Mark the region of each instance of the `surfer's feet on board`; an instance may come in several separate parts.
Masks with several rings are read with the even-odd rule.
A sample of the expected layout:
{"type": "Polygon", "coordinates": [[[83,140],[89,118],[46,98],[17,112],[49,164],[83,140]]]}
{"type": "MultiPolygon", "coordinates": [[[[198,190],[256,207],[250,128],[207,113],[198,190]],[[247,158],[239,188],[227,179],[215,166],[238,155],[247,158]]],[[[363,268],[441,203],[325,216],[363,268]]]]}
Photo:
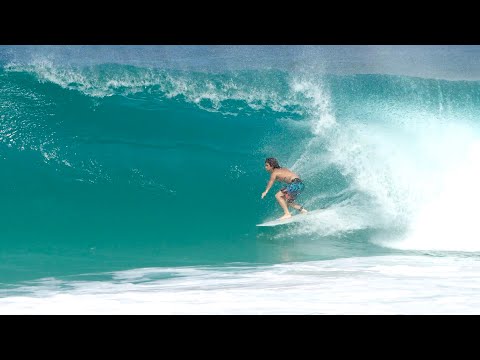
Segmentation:
{"type": "Polygon", "coordinates": [[[286,214],[284,215],[277,220],[280,220],[287,219],[292,217],[292,215],[290,214],[286,214]]]}

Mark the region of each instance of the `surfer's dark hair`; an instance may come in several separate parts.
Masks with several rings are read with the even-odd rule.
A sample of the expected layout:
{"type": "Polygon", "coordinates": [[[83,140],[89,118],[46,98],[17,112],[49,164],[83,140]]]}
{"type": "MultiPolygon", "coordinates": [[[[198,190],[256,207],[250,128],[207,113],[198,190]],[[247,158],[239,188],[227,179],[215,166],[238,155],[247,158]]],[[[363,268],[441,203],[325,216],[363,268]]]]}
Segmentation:
{"type": "Polygon", "coordinates": [[[280,166],[277,160],[278,159],[272,158],[267,158],[265,161],[265,163],[268,163],[271,167],[275,169],[276,168],[280,168],[280,166]]]}

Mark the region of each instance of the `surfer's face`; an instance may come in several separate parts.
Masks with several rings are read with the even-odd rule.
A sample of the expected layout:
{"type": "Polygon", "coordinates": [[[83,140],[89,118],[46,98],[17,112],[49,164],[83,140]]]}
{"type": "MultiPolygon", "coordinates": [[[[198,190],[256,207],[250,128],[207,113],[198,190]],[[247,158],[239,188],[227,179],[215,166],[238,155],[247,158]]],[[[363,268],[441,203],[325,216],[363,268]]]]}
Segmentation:
{"type": "Polygon", "coordinates": [[[268,172],[272,171],[272,167],[269,163],[265,163],[265,167],[266,171],[270,171],[268,172]]]}

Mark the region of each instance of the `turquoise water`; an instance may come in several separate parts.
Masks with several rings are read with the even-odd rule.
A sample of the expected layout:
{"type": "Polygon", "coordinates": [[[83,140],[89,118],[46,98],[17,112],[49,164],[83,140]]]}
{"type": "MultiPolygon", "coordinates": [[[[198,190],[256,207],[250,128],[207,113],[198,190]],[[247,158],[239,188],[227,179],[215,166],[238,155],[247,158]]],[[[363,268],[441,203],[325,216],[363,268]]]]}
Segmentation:
{"type": "MultiPolygon", "coordinates": [[[[0,280],[3,298],[50,290],[53,282],[62,284],[51,291],[70,294],[74,284],[124,284],[123,271],[141,271],[141,282],[156,284],[181,278],[189,279],[196,287],[210,286],[203,276],[219,280],[239,273],[237,287],[246,278],[280,266],[291,266],[290,271],[304,275],[303,266],[330,266],[332,260],[343,271],[362,268],[376,259],[392,259],[392,267],[420,258],[436,263],[441,259],[478,261],[479,242],[475,216],[480,193],[477,189],[480,172],[477,167],[480,151],[480,81],[474,80],[416,74],[388,73],[361,71],[330,71],[332,63],[312,73],[311,49],[303,48],[301,57],[295,47],[264,48],[264,53],[279,60],[267,67],[265,58],[229,66],[228,57],[179,58],[180,66],[174,66],[177,54],[162,47],[163,61],[155,62],[155,56],[142,58],[142,49],[134,48],[140,62],[124,47],[116,58],[109,47],[82,62],[82,51],[59,52],[59,47],[3,48],[0,75],[0,185],[3,209],[0,221],[0,280]],[[259,228],[254,225],[282,215],[273,195],[281,187],[277,183],[264,200],[260,199],[270,175],[264,171],[264,159],[272,156],[301,175],[307,187],[298,200],[308,209],[325,209],[306,221],[276,228],[259,228]],[[189,274],[186,269],[214,271],[214,275],[189,274]],[[302,68],[302,59],[310,66],[302,68]]],[[[216,51],[193,47],[189,51],[207,55],[216,51]]],[[[194,302],[179,312],[197,312],[194,302]]],[[[256,308],[248,306],[241,311],[256,313],[256,308]]],[[[153,54],[152,47],[144,47],[144,54],[153,54]]],[[[87,288],[90,294],[98,294],[98,288],[87,288]]],[[[355,47],[341,51],[358,54],[355,47]]],[[[404,311],[421,312],[422,306],[404,311]]],[[[224,312],[237,312],[228,306],[224,312]]]]}

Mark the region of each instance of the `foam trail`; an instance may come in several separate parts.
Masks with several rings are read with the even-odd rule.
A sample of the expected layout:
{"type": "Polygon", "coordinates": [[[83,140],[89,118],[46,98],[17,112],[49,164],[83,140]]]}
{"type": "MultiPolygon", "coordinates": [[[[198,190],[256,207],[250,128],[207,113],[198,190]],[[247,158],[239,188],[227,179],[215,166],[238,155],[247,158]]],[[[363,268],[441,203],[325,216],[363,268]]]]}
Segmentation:
{"type": "Polygon", "coordinates": [[[61,281],[54,279],[46,279],[29,287],[17,289],[18,295],[0,297],[0,314],[7,314],[478,314],[480,306],[480,287],[475,279],[480,270],[479,260],[474,258],[418,256],[380,256],[342,259],[328,261],[295,263],[263,267],[186,268],[140,269],[116,273],[111,281],[61,281]]]}

